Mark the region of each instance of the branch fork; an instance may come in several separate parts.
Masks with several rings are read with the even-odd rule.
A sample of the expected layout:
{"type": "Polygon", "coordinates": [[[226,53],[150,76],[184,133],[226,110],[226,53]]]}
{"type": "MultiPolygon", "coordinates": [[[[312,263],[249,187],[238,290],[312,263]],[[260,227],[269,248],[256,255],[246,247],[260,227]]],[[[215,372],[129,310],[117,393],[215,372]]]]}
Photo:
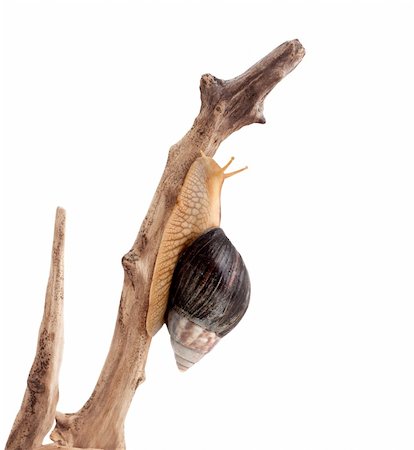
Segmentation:
{"type": "Polygon", "coordinates": [[[201,109],[192,127],[183,138],[170,149],[166,166],[146,217],[131,250],[123,257],[124,281],[114,333],[108,355],[93,393],[82,408],[74,414],[63,414],[56,411],[58,395],[58,376],[62,352],[63,332],[63,251],[65,212],[62,208],[57,209],[50,276],[46,295],[44,315],[40,329],[37,351],[29,377],[27,390],[6,445],[6,450],[50,449],[125,450],[124,431],[124,421],[136,389],[145,380],[145,366],[151,340],[146,330],[146,321],[149,293],[153,270],[164,227],[175,203],[187,171],[201,151],[212,158],[223,140],[242,127],[254,123],[265,123],[263,112],[264,99],[277,83],[293,70],[306,54],[298,39],[283,43],[241,75],[231,80],[221,80],[209,74],[202,75],[200,84],[201,98],[201,109]],[[55,420],[57,424],[51,434],[53,444],[41,446],[43,439],[55,420]]]}

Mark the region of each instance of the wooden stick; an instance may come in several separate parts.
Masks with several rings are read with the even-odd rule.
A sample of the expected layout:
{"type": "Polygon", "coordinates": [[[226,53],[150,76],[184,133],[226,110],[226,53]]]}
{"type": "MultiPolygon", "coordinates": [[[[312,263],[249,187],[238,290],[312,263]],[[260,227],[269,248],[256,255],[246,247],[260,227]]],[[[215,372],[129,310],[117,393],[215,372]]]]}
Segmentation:
{"type": "Polygon", "coordinates": [[[111,450],[125,450],[124,433],[124,420],[136,389],[145,379],[145,366],[151,340],[146,331],[146,319],[150,286],[155,262],[163,231],[189,167],[202,151],[208,156],[212,157],[223,140],[241,127],[254,123],[265,123],[263,112],[263,103],[266,96],[281,79],[293,70],[306,53],[298,40],[292,40],[279,46],[241,75],[231,80],[225,81],[208,74],[202,76],[200,85],[201,97],[201,109],[190,131],[176,144],[171,147],[165,169],[146,217],[131,250],[123,258],[124,282],[114,334],[107,358],[93,393],[84,406],[75,414],[56,413],[56,426],[50,437],[57,446],[111,450]]]}
{"type": "Polygon", "coordinates": [[[133,247],[123,258],[125,277],[115,329],[109,353],[94,391],[82,409],[74,414],[57,414],[57,425],[51,436],[53,441],[67,445],[81,447],[94,447],[112,450],[125,448],[123,427],[126,414],[136,389],[145,379],[144,369],[151,340],[147,333],[145,324],[152,273],[164,227],[174,205],[185,176],[190,166],[199,155],[201,150],[208,156],[213,156],[222,141],[233,132],[250,123],[264,123],[263,108],[264,98],[278,82],[295,68],[306,53],[298,40],[292,40],[279,46],[243,74],[229,81],[220,80],[209,74],[202,76],[200,85],[201,95],[201,109],[190,131],[176,144],[171,147],[165,169],[151,205],[133,247]]]}
{"type": "Polygon", "coordinates": [[[6,445],[6,450],[28,450],[41,445],[44,437],[53,425],[55,417],[56,406],[58,399],[58,378],[63,346],[63,302],[65,213],[64,209],[58,207],[56,214],[52,255],[49,280],[46,293],[44,313],[39,332],[36,355],[27,382],[27,386],[21,407],[16,418],[6,445]]]}
{"type": "Polygon", "coordinates": [[[233,132],[250,123],[264,123],[263,108],[264,99],[274,86],[297,66],[305,54],[303,47],[297,39],[279,46],[243,74],[229,81],[220,80],[209,74],[202,76],[200,85],[201,95],[201,109],[190,131],[176,144],[171,147],[165,169],[151,205],[133,247],[123,258],[125,277],[115,329],[110,350],[95,389],[90,398],[80,411],[74,414],[57,414],[57,427],[51,435],[53,441],[80,447],[95,447],[112,450],[125,448],[123,428],[124,420],[136,389],[145,379],[144,370],[151,339],[147,334],[145,325],[152,274],[163,230],[177,197],[186,174],[190,166],[199,155],[201,150],[208,156],[213,156],[222,141],[233,132]]]}

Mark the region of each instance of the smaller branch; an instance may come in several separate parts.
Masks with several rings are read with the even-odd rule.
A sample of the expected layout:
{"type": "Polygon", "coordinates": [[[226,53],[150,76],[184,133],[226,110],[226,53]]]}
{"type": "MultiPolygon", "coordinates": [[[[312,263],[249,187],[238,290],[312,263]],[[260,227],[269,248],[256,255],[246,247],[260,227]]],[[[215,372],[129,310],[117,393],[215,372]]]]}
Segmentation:
{"type": "Polygon", "coordinates": [[[52,255],[49,279],[46,293],[44,313],[39,332],[36,355],[28,377],[26,389],[21,407],[17,415],[11,432],[6,445],[6,450],[27,450],[40,447],[45,436],[52,426],[54,421],[58,396],[58,380],[63,344],[63,269],[65,226],[65,209],[57,208],[56,215],[52,255]]]}

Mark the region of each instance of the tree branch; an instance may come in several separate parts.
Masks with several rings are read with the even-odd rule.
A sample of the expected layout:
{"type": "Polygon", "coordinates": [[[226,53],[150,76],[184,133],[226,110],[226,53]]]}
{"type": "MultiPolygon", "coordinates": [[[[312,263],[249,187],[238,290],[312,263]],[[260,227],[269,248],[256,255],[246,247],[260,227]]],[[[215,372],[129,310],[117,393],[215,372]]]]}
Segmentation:
{"type": "Polygon", "coordinates": [[[27,382],[27,386],[21,407],[18,413],[6,445],[6,450],[13,450],[30,449],[41,445],[44,437],[53,425],[58,397],[58,378],[63,346],[63,270],[65,226],[65,211],[59,207],[56,212],[52,257],[50,272],[45,301],[44,313],[39,332],[37,349],[33,364],[27,382]]]}
{"type": "Polygon", "coordinates": [[[123,263],[125,274],[124,283],[115,330],[108,356],[92,396],[80,411],[74,414],[58,415],[56,428],[51,436],[54,441],[78,447],[98,447],[106,450],[125,449],[123,423],[135,390],[145,377],[144,370],[151,339],[147,334],[145,325],[152,274],[163,230],[177,197],[187,171],[202,149],[208,156],[213,156],[221,142],[233,132],[250,123],[264,123],[263,102],[270,90],[300,62],[305,52],[298,39],[282,44],[241,75],[229,81],[222,81],[210,75],[204,75],[201,79],[200,89],[202,102],[200,112],[191,129],[179,142],[171,147],[166,167],[148,212],[131,251],[124,256],[123,263]]]}
{"type": "Polygon", "coordinates": [[[231,80],[224,81],[207,74],[202,76],[200,85],[201,97],[201,109],[190,131],[176,144],[171,147],[165,169],[146,217],[131,250],[123,258],[124,282],[114,334],[108,355],[94,391],[84,406],[75,414],[56,414],[56,427],[50,436],[55,443],[67,447],[88,448],[92,447],[107,450],[120,450],[125,448],[123,427],[126,414],[136,389],[145,379],[144,370],[151,340],[146,331],[146,321],[149,293],[153,270],[164,227],[174,205],[186,174],[190,166],[199,155],[201,150],[208,156],[213,156],[222,141],[232,133],[244,126],[253,123],[264,123],[263,104],[265,97],[280,80],[296,67],[306,53],[298,40],[283,43],[241,75],[231,80]]]}

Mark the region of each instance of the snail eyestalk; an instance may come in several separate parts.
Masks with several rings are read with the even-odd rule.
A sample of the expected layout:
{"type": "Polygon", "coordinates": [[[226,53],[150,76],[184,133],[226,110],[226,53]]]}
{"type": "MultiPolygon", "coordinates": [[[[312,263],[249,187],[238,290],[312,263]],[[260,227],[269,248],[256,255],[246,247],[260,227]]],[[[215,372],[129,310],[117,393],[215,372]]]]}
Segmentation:
{"type": "Polygon", "coordinates": [[[235,159],[233,155],[228,162],[229,163],[225,164],[226,165],[222,167],[222,172],[224,173],[225,171],[231,164],[234,160],[235,159]]]}
{"type": "Polygon", "coordinates": [[[231,164],[234,160],[235,158],[232,156],[226,165],[221,168],[221,172],[223,173],[224,179],[228,178],[243,171],[247,169],[249,167],[245,166],[245,167],[229,173],[225,173],[225,171],[231,164]]]}
{"type": "Polygon", "coordinates": [[[235,175],[248,169],[248,166],[245,166],[245,167],[229,173],[225,173],[224,176],[225,180],[226,179],[233,176],[234,175],[235,175]]]}

